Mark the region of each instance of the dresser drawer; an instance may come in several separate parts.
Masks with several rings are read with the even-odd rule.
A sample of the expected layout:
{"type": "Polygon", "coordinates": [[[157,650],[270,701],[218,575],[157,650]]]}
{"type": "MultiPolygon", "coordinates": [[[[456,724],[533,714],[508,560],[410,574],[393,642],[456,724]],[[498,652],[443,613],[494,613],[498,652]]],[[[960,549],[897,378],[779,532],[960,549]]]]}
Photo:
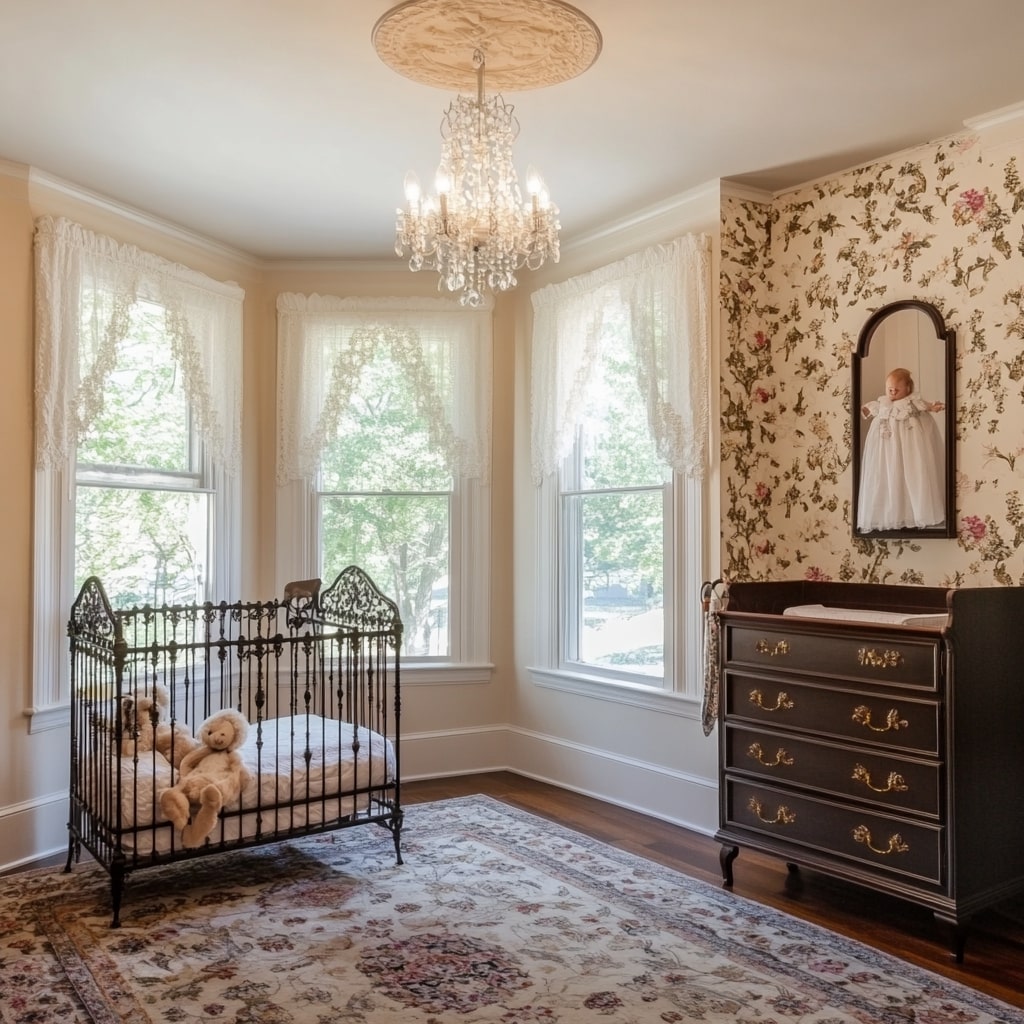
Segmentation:
{"type": "Polygon", "coordinates": [[[891,809],[925,815],[938,820],[940,812],[940,763],[900,757],[891,753],[814,740],[771,730],[760,730],[729,723],[724,730],[724,767],[771,781],[801,786],[823,794],[853,799],[891,809]]]}
{"type": "Polygon", "coordinates": [[[940,639],[895,638],[891,635],[853,634],[847,629],[844,635],[822,631],[795,631],[787,629],[733,624],[727,624],[724,639],[725,666],[756,666],[760,669],[845,679],[912,686],[935,690],[940,684],[940,639]]]}
{"type": "Polygon", "coordinates": [[[732,826],[769,837],[777,841],[870,867],[880,872],[936,885],[943,885],[942,827],[931,825],[789,791],[725,776],[722,819],[725,833],[732,826]]]}
{"type": "Polygon", "coordinates": [[[723,707],[726,720],[742,720],[770,728],[800,731],[852,741],[857,744],[867,743],[935,757],[940,753],[940,705],[937,701],[884,692],[819,686],[791,681],[777,676],[759,676],[727,670],[724,677],[723,707]]]}

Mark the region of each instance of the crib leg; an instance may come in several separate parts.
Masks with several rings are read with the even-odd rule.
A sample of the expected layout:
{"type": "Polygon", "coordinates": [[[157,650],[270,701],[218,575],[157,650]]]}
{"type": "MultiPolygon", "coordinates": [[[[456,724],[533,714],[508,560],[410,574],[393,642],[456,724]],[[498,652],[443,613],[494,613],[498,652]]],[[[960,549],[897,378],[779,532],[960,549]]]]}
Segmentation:
{"type": "Polygon", "coordinates": [[[404,862],[402,857],[400,844],[401,838],[401,832],[403,821],[403,811],[397,810],[392,820],[391,830],[392,830],[396,856],[396,863],[401,866],[404,862]]]}
{"type": "Polygon", "coordinates": [[[74,834],[70,834],[69,838],[68,855],[64,870],[64,873],[70,873],[72,869],[72,865],[80,860],[80,844],[77,838],[74,834]]]}
{"type": "Polygon", "coordinates": [[[115,862],[111,867],[110,873],[111,877],[111,892],[112,914],[111,928],[121,928],[120,913],[125,882],[127,872],[122,864],[115,862]]]}

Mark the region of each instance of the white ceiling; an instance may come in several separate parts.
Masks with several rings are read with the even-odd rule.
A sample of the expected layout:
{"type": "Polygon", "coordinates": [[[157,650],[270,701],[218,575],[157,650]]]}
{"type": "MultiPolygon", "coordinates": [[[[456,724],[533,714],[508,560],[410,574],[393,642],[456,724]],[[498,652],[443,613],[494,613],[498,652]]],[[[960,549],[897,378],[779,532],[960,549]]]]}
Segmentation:
{"type": "MultiPolygon", "coordinates": [[[[393,259],[394,214],[409,167],[430,183],[440,152],[439,123],[451,93],[407,80],[384,65],[371,45],[371,29],[393,0],[0,0],[0,156],[263,258],[393,259]]],[[[563,244],[626,215],[722,177],[775,192],[958,131],[965,121],[1024,101],[1024,1],[1015,0],[635,0],[574,0],[603,32],[603,50],[592,68],[576,79],[535,92],[505,93],[522,123],[515,159],[521,176],[530,162],[540,169],[561,212],[563,244]]]]}

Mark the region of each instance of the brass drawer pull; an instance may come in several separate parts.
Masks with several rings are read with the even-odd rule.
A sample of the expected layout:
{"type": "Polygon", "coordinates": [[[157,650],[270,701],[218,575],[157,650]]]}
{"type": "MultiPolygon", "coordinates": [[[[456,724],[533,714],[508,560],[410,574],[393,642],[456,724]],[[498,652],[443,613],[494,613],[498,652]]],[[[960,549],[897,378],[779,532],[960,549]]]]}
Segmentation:
{"type": "Polygon", "coordinates": [[[764,698],[762,693],[759,689],[755,689],[750,692],[749,698],[750,702],[762,710],[770,712],[781,710],[791,710],[794,706],[793,700],[789,698],[788,694],[783,690],[778,693],[775,706],[771,707],[766,706],[763,702],[764,698]]]}
{"type": "Polygon", "coordinates": [[[900,718],[898,710],[894,708],[889,711],[886,717],[885,725],[881,726],[873,725],[871,721],[872,714],[870,709],[863,704],[853,709],[852,720],[857,723],[865,726],[873,731],[878,732],[898,731],[909,726],[908,721],[900,718]]]}
{"type": "Polygon", "coordinates": [[[750,810],[757,816],[759,820],[766,824],[773,825],[777,824],[788,825],[795,823],[796,818],[796,814],[783,805],[778,806],[775,818],[770,819],[763,816],[763,806],[756,797],[751,797],[748,805],[750,810]]]}
{"type": "Polygon", "coordinates": [[[755,742],[747,749],[748,756],[757,761],[762,765],[771,768],[777,767],[781,765],[790,766],[794,765],[794,760],[783,748],[779,748],[776,753],[774,761],[766,761],[764,758],[764,753],[760,744],[755,742]]]}
{"type": "Polygon", "coordinates": [[[889,839],[888,849],[879,849],[872,845],[872,839],[870,831],[865,825],[860,825],[852,830],[853,839],[857,842],[865,844],[873,853],[885,856],[894,853],[907,853],[911,847],[904,842],[899,834],[893,834],[889,839]]]}
{"type": "Polygon", "coordinates": [[[875,668],[893,668],[901,666],[904,660],[901,652],[894,650],[879,652],[874,649],[860,648],[857,653],[858,663],[862,666],[867,666],[875,668]]]}
{"type": "Polygon", "coordinates": [[[872,784],[870,773],[864,766],[858,764],[853,767],[852,779],[863,782],[868,788],[877,793],[906,792],[909,788],[903,776],[896,772],[890,772],[885,787],[877,787],[872,784]]]}
{"type": "Polygon", "coordinates": [[[783,656],[788,655],[790,648],[789,641],[781,640],[773,645],[767,639],[760,639],[755,646],[755,650],[759,653],[766,654],[770,657],[783,656]]]}

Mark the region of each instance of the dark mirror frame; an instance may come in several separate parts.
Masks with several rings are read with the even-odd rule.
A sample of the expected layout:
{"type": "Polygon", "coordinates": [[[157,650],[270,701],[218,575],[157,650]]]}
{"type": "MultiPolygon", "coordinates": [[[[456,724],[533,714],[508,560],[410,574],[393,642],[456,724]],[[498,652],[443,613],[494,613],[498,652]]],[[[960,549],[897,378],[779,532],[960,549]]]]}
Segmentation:
{"type": "Polygon", "coordinates": [[[872,314],[861,330],[852,363],[852,448],[853,494],[851,521],[853,536],[860,538],[952,538],[957,535],[955,490],[956,364],[955,330],[947,328],[942,315],[932,304],[918,300],[902,300],[885,305],[872,314]],[[945,500],[945,521],[933,527],[917,527],[863,531],[857,526],[862,469],[862,454],[869,424],[862,416],[861,409],[866,400],[863,394],[863,362],[869,355],[872,338],[882,323],[895,314],[908,310],[920,312],[934,328],[937,365],[943,367],[945,380],[944,441],[945,475],[943,489],[945,500]]]}

